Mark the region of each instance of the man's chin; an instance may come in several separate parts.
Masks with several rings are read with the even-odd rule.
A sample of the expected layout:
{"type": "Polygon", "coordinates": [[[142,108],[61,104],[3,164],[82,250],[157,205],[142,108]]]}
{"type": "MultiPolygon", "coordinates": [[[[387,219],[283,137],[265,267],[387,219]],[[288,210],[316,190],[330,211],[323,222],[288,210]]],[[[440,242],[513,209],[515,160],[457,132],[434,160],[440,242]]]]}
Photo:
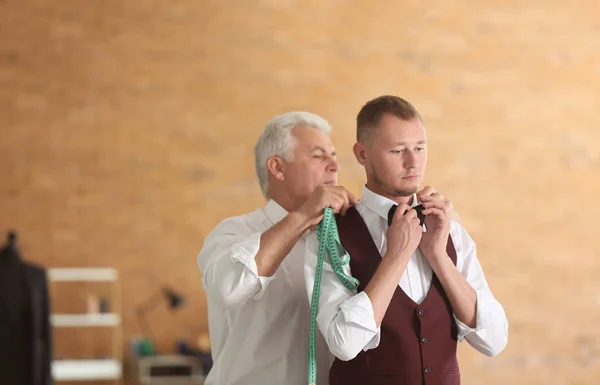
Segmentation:
{"type": "Polygon", "coordinates": [[[399,196],[406,197],[411,196],[417,192],[419,187],[417,183],[416,185],[412,186],[404,186],[396,189],[396,194],[399,196]]]}

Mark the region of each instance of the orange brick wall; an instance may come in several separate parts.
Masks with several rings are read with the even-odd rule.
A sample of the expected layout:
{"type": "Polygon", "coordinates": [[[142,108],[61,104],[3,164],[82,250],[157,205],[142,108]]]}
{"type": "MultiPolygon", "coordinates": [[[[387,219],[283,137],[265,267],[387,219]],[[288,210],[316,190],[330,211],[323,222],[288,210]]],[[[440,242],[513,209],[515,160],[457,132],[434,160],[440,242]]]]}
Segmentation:
{"type": "Polygon", "coordinates": [[[358,194],[364,174],[351,155],[356,112],[367,99],[389,92],[412,100],[423,113],[430,136],[430,161],[427,182],[452,198],[474,239],[491,287],[505,305],[510,321],[510,345],[500,357],[487,360],[466,347],[460,350],[465,384],[595,384],[600,373],[600,306],[598,249],[600,115],[597,111],[600,88],[600,4],[596,1],[444,1],[425,2],[369,1],[153,1],[149,2],[40,0],[30,1],[4,0],[0,2],[0,196],[0,229],[17,228],[26,256],[47,266],[113,266],[121,271],[126,338],[140,334],[133,308],[152,294],[157,284],[169,284],[189,297],[186,308],[170,316],[163,305],[148,317],[162,349],[168,351],[179,337],[193,338],[206,329],[205,305],[195,258],[208,231],[226,216],[245,212],[263,204],[253,171],[253,144],[263,124],[273,115],[290,109],[306,109],[326,116],[336,128],[333,136],[342,162],[341,182],[358,194]]]}

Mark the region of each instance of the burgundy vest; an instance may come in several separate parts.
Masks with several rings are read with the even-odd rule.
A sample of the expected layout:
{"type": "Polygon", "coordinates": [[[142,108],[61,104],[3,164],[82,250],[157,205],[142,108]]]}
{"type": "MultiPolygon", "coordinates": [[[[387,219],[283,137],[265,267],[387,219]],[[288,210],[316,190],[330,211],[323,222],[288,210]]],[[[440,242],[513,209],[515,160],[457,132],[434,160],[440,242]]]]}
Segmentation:
{"type": "MultiPolygon", "coordinates": [[[[348,361],[335,360],[330,371],[330,385],[460,385],[460,375],[457,358],[457,331],[451,306],[440,282],[434,273],[430,289],[424,301],[419,305],[410,299],[398,285],[381,324],[380,344],[377,348],[361,352],[353,359],[348,361]]],[[[344,216],[337,216],[337,224],[342,245],[350,255],[350,265],[353,277],[360,281],[359,292],[364,290],[381,262],[381,256],[361,216],[355,208],[351,208],[344,216]]],[[[447,253],[456,265],[456,251],[449,237],[447,248],[447,253]]]]}

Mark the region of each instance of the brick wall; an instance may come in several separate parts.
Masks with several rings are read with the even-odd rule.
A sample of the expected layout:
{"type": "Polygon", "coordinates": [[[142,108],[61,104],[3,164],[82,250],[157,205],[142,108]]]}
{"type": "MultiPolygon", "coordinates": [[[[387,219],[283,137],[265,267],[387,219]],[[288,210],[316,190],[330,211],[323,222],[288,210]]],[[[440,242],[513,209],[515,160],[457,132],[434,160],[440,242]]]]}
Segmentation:
{"type": "Polygon", "coordinates": [[[172,316],[162,306],[149,317],[161,348],[170,349],[177,337],[193,338],[206,328],[205,305],[195,258],[208,231],[224,217],[245,212],[262,204],[252,165],[252,146],[263,124],[273,115],[291,109],[306,109],[326,116],[336,128],[333,136],[342,161],[341,182],[358,194],[364,175],[351,154],[355,114],[365,101],[386,92],[413,100],[425,117],[431,144],[427,182],[452,198],[477,245],[490,285],[505,305],[510,321],[510,345],[499,358],[485,359],[467,348],[460,349],[465,384],[594,384],[600,373],[598,223],[600,116],[597,112],[600,84],[600,4],[596,1],[461,1],[407,2],[262,0],[257,2],[175,1],[157,0],[150,2],[39,0],[31,1],[1,0],[0,5],[0,195],[0,229],[19,229],[26,257],[49,266],[113,266],[122,271],[126,338],[140,333],[132,308],[152,294],[157,283],[169,284],[188,296],[188,306],[172,316]]]}

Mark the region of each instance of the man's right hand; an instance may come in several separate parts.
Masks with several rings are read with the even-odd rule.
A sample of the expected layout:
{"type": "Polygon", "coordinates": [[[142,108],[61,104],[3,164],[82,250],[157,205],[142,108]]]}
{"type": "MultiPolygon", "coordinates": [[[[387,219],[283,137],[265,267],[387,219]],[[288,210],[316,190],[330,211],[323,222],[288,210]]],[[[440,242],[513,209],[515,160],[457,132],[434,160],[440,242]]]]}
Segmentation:
{"type": "Polygon", "coordinates": [[[391,224],[386,233],[387,241],[387,251],[386,255],[396,258],[402,256],[406,258],[410,258],[419,245],[423,232],[423,230],[416,211],[405,203],[398,205],[391,224]]]}
{"type": "Polygon", "coordinates": [[[347,190],[343,186],[321,185],[316,188],[314,192],[296,212],[302,215],[306,222],[309,229],[314,229],[322,219],[325,207],[331,207],[334,214],[340,213],[344,216],[348,208],[358,203],[358,200],[347,190]]]}
{"type": "Polygon", "coordinates": [[[387,230],[386,234],[387,240],[387,250],[380,264],[365,289],[373,308],[375,323],[379,328],[385,315],[393,295],[398,287],[398,283],[402,276],[411,257],[419,245],[422,235],[422,228],[416,211],[406,204],[399,204],[396,210],[391,224],[387,230]]]}

